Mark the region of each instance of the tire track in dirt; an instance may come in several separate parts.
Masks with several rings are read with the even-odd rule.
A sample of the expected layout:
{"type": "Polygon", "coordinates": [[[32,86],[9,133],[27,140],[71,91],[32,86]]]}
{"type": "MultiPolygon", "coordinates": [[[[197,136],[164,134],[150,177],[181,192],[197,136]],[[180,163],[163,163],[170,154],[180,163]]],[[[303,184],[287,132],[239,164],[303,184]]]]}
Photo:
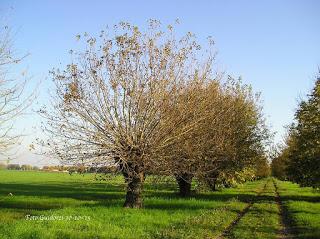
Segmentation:
{"type": "Polygon", "coordinates": [[[288,213],[281,200],[281,198],[279,192],[278,187],[274,179],[272,179],[275,190],[275,200],[277,204],[279,211],[279,215],[280,225],[281,227],[278,233],[278,238],[281,239],[293,239],[294,237],[292,231],[292,230],[290,227],[290,219],[288,215],[288,213]]]}
{"type": "Polygon", "coordinates": [[[257,197],[259,197],[265,190],[268,182],[266,182],[261,190],[252,198],[248,204],[243,210],[239,212],[235,220],[231,222],[229,226],[217,237],[215,238],[218,239],[222,239],[228,237],[233,229],[239,222],[248,212],[255,202],[257,197]]]}

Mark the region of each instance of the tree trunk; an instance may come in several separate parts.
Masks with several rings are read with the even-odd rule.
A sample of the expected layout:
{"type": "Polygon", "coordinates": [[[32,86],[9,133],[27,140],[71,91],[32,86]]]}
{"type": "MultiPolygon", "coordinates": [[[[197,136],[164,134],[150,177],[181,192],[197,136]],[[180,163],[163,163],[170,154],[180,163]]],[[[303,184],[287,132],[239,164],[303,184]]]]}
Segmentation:
{"type": "Polygon", "coordinates": [[[182,173],[184,174],[176,175],[176,179],[179,187],[179,195],[182,197],[189,197],[191,194],[191,184],[193,176],[193,175],[186,173],[182,173]]]}
{"type": "Polygon", "coordinates": [[[124,207],[129,208],[141,208],[143,205],[142,195],[143,187],[145,176],[143,171],[137,170],[137,167],[128,169],[133,171],[128,174],[129,173],[122,171],[123,175],[127,184],[127,188],[126,199],[124,205],[124,207]]]}
{"type": "Polygon", "coordinates": [[[216,191],[216,180],[210,180],[209,182],[209,186],[211,190],[212,191],[216,191]]]}
{"type": "Polygon", "coordinates": [[[209,174],[207,174],[207,184],[211,190],[211,191],[215,191],[217,190],[216,185],[217,187],[217,182],[219,174],[216,172],[212,172],[209,174]]]}

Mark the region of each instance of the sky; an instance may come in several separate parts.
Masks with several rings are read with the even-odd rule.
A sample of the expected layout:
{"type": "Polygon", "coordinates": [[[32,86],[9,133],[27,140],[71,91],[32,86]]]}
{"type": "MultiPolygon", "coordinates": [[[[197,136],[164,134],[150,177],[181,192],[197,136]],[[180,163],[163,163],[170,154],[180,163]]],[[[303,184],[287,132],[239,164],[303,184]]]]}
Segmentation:
{"type": "MultiPolygon", "coordinates": [[[[247,1],[243,0],[207,1],[202,0],[194,1],[166,1],[106,1],[92,0],[88,1],[74,0],[65,1],[59,0],[43,1],[0,0],[0,15],[14,31],[14,49],[21,54],[30,53],[16,71],[26,68],[29,79],[28,92],[37,87],[38,91],[38,99],[31,109],[36,109],[48,100],[48,90],[52,87],[48,72],[54,67],[58,67],[71,61],[68,50],[78,48],[75,35],[87,32],[96,35],[107,26],[112,26],[120,21],[128,21],[142,28],[146,26],[148,19],[156,19],[167,25],[179,18],[180,24],[176,30],[180,35],[189,31],[194,32],[201,43],[209,36],[213,36],[218,55],[215,67],[237,78],[241,76],[244,82],[252,85],[254,90],[261,92],[267,122],[275,134],[275,142],[281,142],[286,131],[284,127],[292,122],[296,108],[300,99],[304,97],[312,87],[320,66],[320,1],[314,0],[291,0],[247,1]]],[[[23,164],[47,165],[55,162],[46,158],[35,155],[28,150],[28,145],[41,135],[39,127],[41,120],[37,114],[29,109],[30,113],[17,120],[16,130],[26,132],[18,155],[12,162],[23,164]]]]}

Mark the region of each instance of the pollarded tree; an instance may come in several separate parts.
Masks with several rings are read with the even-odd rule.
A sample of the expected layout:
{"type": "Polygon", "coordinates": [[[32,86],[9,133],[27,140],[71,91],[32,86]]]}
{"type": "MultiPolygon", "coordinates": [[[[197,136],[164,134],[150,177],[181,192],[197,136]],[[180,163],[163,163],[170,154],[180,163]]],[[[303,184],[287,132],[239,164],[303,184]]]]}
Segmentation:
{"type": "Polygon", "coordinates": [[[171,113],[175,112],[176,115],[185,114],[189,121],[193,121],[198,123],[193,128],[188,131],[188,133],[183,135],[166,149],[160,157],[166,160],[166,170],[163,171],[164,174],[172,176],[176,178],[178,184],[180,196],[189,196],[191,192],[191,182],[194,175],[194,172],[197,162],[195,158],[197,154],[195,142],[197,137],[200,133],[199,128],[200,122],[203,120],[202,109],[204,97],[202,80],[196,80],[186,86],[177,99],[177,104],[171,105],[171,109],[166,111],[171,113]]]}
{"type": "MultiPolygon", "coordinates": [[[[114,31],[101,32],[101,36],[97,39],[88,36],[84,36],[88,44],[86,51],[74,54],[74,61],[63,70],[53,70],[52,75],[56,87],[52,102],[52,107],[41,110],[41,114],[48,120],[44,129],[49,135],[49,141],[45,143],[50,149],[50,153],[58,157],[66,164],[117,165],[124,177],[127,185],[126,201],[124,207],[142,207],[142,199],[141,195],[146,172],[154,170],[167,170],[166,157],[161,157],[168,148],[191,130],[198,122],[188,117],[189,107],[182,107],[178,110],[173,110],[177,104],[187,84],[209,64],[205,62],[201,63],[196,60],[199,55],[200,46],[195,42],[193,35],[189,33],[177,41],[172,26],[168,26],[167,31],[162,31],[159,22],[152,20],[146,33],[141,32],[138,28],[127,23],[121,23],[115,26],[114,31]]],[[[212,61],[210,54],[207,62],[212,61]]]]}
{"type": "Polygon", "coordinates": [[[264,145],[265,141],[268,137],[268,133],[264,124],[260,106],[258,104],[258,98],[252,94],[250,87],[232,79],[223,84],[219,78],[212,79],[211,74],[206,74],[194,81],[193,84],[189,84],[181,98],[181,104],[178,104],[175,108],[178,112],[180,107],[185,107],[190,108],[188,118],[198,119],[197,125],[182,137],[165,152],[169,154],[167,157],[170,164],[171,175],[175,175],[179,186],[179,192],[181,196],[189,196],[191,191],[191,182],[194,177],[209,184],[214,189],[218,180],[227,182],[242,178],[250,172],[254,172],[260,162],[266,162],[264,145]]]}
{"type": "MultiPolygon", "coordinates": [[[[201,171],[206,173],[202,177],[208,184],[214,190],[219,177],[223,177],[225,181],[236,181],[237,175],[254,169],[260,161],[266,158],[266,148],[269,138],[269,132],[266,126],[261,107],[259,104],[259,94],[254,94],[250,86],[241,83],[241,81],[236,81],[231,78],[226,83],[224,87],[224,95],[225,107],[229,109],[224,117],[224,121],[228,127],[224,127],[225,137],[223,149],[220,153],[214,152],[210,152],[210,148],[214,143],[207,145],[208,149],[209,150],[203,151],[209,153],[206,157],[208,159],[201,171]]],[[[214,133],[214,127],[207,129],[214,133]]]]}
{"type": "Polygon", "coordinates": [[[189,132],[181,137],[169,149],[165,151],[167,160],[171,167],[169,167],[171,175],[174,175],[178,183],[180,196],[190,196],[191,190],[191,182],[193,177],[197,177],[205,171],[202,170],[208,170],[204,166],[206,159],[206,155],[210,152],[214,152],[216,156],[225,152],[225,145],[230,141],[226,139],[228,135],[229,126],[227,121],[229,109],[224,100],[221,89],[219,78],[212,79],[211,74],[203,74],[190,84],[186,88],[180,98],[180,102],[175,108],[176,111],[181,112],[180,108],[189,108],[188,113],[188,118],[197,123],[189,132]]]}
{"type": "Polygon", "coordinates": [[[202,123],[199,127],[199,132],[198,136],[193,143],[196,147],[194,150],[197,154],[196,159],[198,163],[196,170],[195,175],[198,180],[208,182],[211,178],[215,178],[217,174],[221,171],[221,167],[232,159],[233,141],[234,143],[232,123],[233,117],[233,104],[225,90],[225,86],[219,81],[217,82],[212,82],[207,85],[204,96],[205,100],[205,107],[203,111],[204,119],[202,123]]]}

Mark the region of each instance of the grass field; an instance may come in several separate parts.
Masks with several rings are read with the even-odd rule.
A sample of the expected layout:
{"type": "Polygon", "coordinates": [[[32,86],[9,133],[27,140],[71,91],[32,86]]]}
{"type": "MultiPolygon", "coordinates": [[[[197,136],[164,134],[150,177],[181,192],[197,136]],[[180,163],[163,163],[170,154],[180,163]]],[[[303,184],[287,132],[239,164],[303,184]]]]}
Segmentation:
{"type": "Polygon", "coordinates": [[[286,212],[288,215],[289,222],[291,225],[292,234],[294,234],[296,238],[309,238],[320,239],[320,191],[307,187],[299,187],[299,185],[288,182],[276,181],[279,188],[279,193],[282,199],[286,212]]]}
{"type": "Polygon", "coordinates": [[[281,233],[281,216],[275,198],[275,182],[278,187],[279,194],[283,200],[283,205],[291,219],[291,225],[295,234],[301,238],[320,238],[319,230],[320,226],[320,206],[319,199],[320,193],[314,191],[310,188],[300,188],[296,185],[288,182],[283,182],[270,178],[248,183],[237,187],[210,193],[200,193],[190,198],[181,199],[175,194],[176,186],[173,180],[154,184],[150,178],[146,181],[144,196],[144,209],[128,209],[122,208],[124,197],[124,185],[121,177],[113,178],[107,181],[95,181],[93,175],[71,175],[60,173],[8,171],[2,169],[0,173],[0,238],[122,238],[278,238],[281,233]]]}

